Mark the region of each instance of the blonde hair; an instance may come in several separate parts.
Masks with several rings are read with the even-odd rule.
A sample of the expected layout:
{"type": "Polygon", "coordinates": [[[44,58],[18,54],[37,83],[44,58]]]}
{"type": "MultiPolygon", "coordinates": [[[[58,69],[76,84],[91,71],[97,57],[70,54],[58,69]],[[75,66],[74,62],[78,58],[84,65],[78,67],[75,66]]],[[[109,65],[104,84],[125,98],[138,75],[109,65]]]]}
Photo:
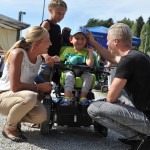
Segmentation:
{"type": "Polygon", "coordinates": [[[117,23],[113,25],[109,28],[108,32],[111,34],[111,38],[114,39],[119,39],[119,40],[124,42],[128,42],[132,43],[132,32],[129,26],[123,23],[117,23]]]}
{"type": "Polygon", "coordinates": [[[5,60],[3,61],[6,61],[9,55],[11,50],[17,48],[22,48],[27,51],[32,48],[34,42],[41,42],[45,37],[49,35],[48,31],[44,28],[40,26],[33,26],[35,27],[30,27],[28,31],[26,33],[24,37],[23,37],[13,45],[10,49],[10,50],[7,51],[5,55],[5,60]]]}
{"type": "Polygon", "coordinates": [[[63,7],[67,9],[67,5],[65,1],[61,0],[51,0],[48,6],[48,8],[52,8],[61,7],[59,6],[63,7]]]}

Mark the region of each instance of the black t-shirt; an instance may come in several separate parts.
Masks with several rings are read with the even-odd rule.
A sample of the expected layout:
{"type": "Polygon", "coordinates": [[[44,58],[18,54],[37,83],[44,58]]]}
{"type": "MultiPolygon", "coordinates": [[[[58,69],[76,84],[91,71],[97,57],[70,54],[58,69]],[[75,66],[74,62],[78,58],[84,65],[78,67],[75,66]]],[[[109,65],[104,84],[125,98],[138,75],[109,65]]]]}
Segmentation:
{"type": "Polygon", "coordinates": [[[59,25],[57,24],[55,24],[51,21],[47,19],[47,20],[44,21],[48,21],[50,26],[50,30],[48,31],[50,36],[50,39],[52,43],[52,47],[51,45],[48,50],[48,54],[51,56],[57,55],[58,56],[60,51],[61,45],[61,29],[59,25]]]}
{"type": "Polygon", "coordinates": [[[138,51],[134,50],[131,50],[127,55],[122,57],[118,65],[117,66],[116,74],[115,77],[120,78],[127,79],[127,83],[125,87],[125,89],[132,101],[136,108],[140,110],[141,111],[146,111],[148,108],[150,111],[150,58],[142,53],[138,51]]]}

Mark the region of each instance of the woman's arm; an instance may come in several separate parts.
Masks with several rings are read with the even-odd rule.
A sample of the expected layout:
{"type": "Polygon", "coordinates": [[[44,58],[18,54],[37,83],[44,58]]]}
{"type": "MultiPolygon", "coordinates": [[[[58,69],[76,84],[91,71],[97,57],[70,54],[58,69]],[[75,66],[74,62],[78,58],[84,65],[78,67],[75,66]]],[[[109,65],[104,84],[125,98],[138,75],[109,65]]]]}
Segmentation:
{"type": "Polygon", "coordinates": [[[48,82],[46,82],[38,84],[34,84],[34,83],[32,84],[24,83],[20,81],[21,73],[21,66],[23,59],[24,55],[22,51],[18,48],[17,49],[11,50],[11,51],[8,58],[8,62],[10,66],[9,69],[10,85],[10,89],[14,92],[20,91],[23,90],[28,90],[37,92],[37,90],[39,90],[45,92],[50,92],[52,88],[52,85],[48,82]]]}
{"type": "MultiPolygon", "coordinates": [[[[11,90],[14,92],[19,91],[23,89],[23,87],[20,81],[21,73],[21,66],[23,58],[23,52],[19,49],[14,49],[13,51],[12,49],[8,57],[8,62],[10,67],[9,68],[10,85],[11,90]]],[[[31,88],[30,91],[32,88],[31,86],[31,88]]]]}

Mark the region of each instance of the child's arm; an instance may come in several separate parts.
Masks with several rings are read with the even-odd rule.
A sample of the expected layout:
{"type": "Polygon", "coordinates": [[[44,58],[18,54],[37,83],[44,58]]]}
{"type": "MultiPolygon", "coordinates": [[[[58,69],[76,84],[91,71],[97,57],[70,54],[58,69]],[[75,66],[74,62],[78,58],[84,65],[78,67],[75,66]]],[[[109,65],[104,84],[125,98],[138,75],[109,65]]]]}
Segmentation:
{"type": "Polygon", "coordinates": [[[42,54],[43,58],[44,58],[45,62],[49,67],[53,67],[55,61],[52,57],[47,54],[42,54]]]}
{"type": "Polygon", "coordinates": [[[60,61],[65,61],[65,54],[66,56],[65,49],[67,47],[61,47],[61,49],[59,55],[60,61]]]}
{"type": "MultiPolygon", "coordinates": [[[[47,65],[51,67],[54,65],[54,61],[55,61],[52,57],[47,54],[43,54],[42,56],[43,56],[47,65]]],[[[48,21],[44,21],[43,23],[42,21],[41,27],[45,28],[48,32],[50,30],[50,26],[48,21]]]]}
{"type": "Polygon", "coordinates": [[[50,30],[50,26],[48,21],[44,21],[41,25],[41,27],[43,27],[49,31],[50,30]]]}
{"type": "Polygon", "coordinates": [[[87,49],[88,53],[88,58],[86,60],[86,64],[91,67],[92,66],[94,65],[94,58],[93,49],[88,49],[90,48],[87,49]]]}

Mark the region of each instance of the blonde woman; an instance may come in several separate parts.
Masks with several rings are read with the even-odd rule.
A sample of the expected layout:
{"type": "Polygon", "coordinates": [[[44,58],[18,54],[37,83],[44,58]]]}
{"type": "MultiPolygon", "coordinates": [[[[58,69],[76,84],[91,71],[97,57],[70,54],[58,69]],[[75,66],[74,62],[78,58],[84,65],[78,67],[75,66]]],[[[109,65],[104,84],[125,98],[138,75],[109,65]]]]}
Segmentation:
{"type": "Polygon", "coordinates": [[[21,122],[25,122],[34,123],[38,124],[46,120],[46,110],[44,106],[38,100],[37,95],[37,91],[50,92],[52,88],[51,84],[48,82],[37,84],[34,83],[34,78],[37,76],[40,65],[42,61],[41,55],[47,53],[48,48],[51,44],[51,42],[47,30],[39,26],[34,26],[36,27],[31,27],[23,38],[15,43],[14,46],[10,49],[6,55],[6,60],[2,76],[0,80],[0,114],[7,116],[4,125],[2,133],[5,137],[17,142],[22,142],[28,140],[22,133],[19,127],[21,122]]]}

